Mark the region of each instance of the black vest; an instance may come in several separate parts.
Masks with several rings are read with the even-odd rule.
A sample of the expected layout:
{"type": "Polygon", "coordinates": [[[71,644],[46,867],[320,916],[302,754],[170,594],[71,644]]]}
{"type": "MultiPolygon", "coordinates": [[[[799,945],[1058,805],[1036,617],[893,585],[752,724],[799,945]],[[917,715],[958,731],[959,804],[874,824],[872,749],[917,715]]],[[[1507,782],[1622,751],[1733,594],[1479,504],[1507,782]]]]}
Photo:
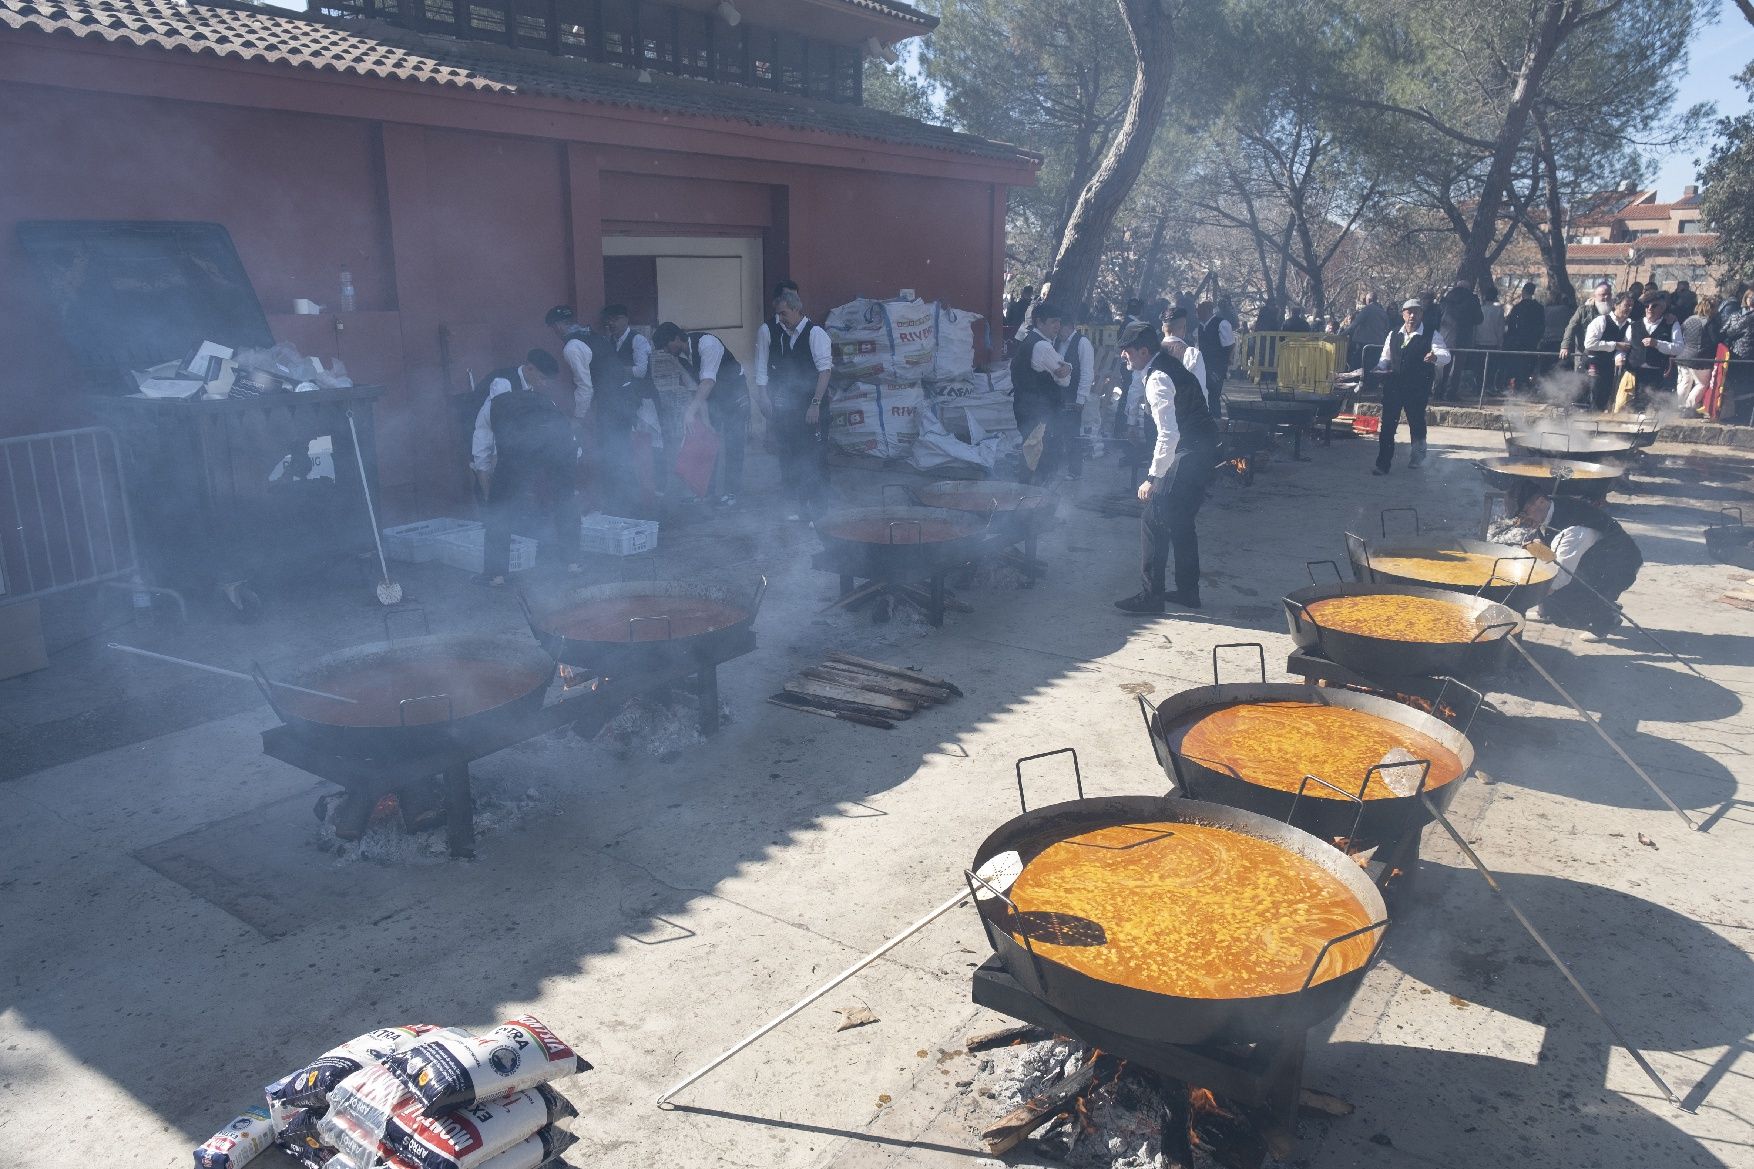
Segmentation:
{"type": "MultiPolygon", "coordinates": [[[[723,352],[715,382],[714,396],[718,395],[720,387],[724,387],[727,396],[734,396],[734,391],[742,391],[746,386],[743,369],[727,347],[723,352]]],[[[703,337],[713,335],[702,330],[685,334],[685,347],[683,353],[677,356],[677,360],[694,379],[699,380],[700,360],[700,343],[703,337]]]]}
{"type": "Polygon", "coordinates": [[[1431,329],[1427,327],[1409,340],[1401,329],[1396,329],[1389,334],[1390,368],[1386,380],[1388,389],[1403,392],[1429,391],[1434,381],[1435,366],[1424,359],[1431,351],[1431,329]]]}
{"type": "Polygon", "coordinates": [[[1062,390],[1051,374],[1033,369],[1032,358],[1036,344],[1048,340],[1032,326],[1019,341],[1017,350],[1010,359],[1010,370],[1014,399],[1024,399],[1040,404],[1058,403],[1062,390]]]}
{"type": "Polygon", "coordinates": [[[1221,330],[1222,318],[1215,313],[1208,321],[1198,328],[1198,347],[1204,360],[1208,378],[1222,377],[1227,371],[1231,348],[1221,343],[1221,330]]]}
{"type": "MultiPolygon", "coordinates": [[[[1633,330],[1633,322],[1630,318],[1625,324],[1618,323],[1613,314],[1609,313],[1602,316],[1603,330],[1600,340],[1613,342],[1626,341],[1631,338],[1633,330]]],[[[1612,352],[1593,352],[1588,355],[1591,362],[1595,363],[1599,371],[1612,369],[1614,365],[1612,352]]]]}
{"type": "Polygon", "coordinates": [[[795,341],[789,337],[784,327],[776,321],[769,321],[768,379],[773,394],[798,399],[813,398],[819,374],[811,350],[812,335],[821,328],[805,317],[801,322],[795,341]]]}
{"type": "Polygon", "coordinates": [[[545,394],[523,388],[516,368],[493,371],[488,378],[489,389],[494,378],[506,378],[513,389],[490,399],[489,420],[501,459],[530,460],[548,457],[563,458],[570,446],[572,434],[570,421],[545,394]]]}
{"type": "Polygon", "coordinates": [[[1648,348],[1643,345],[1643,341],[1647,336],[1666,342],[1672,340],[1673,326],[1665,318],[1653,329],[1649,328],[1642,317],[1630,321],[1627,339],[1633,343],[1627,355],[1627,367],[1641,371],[1647,378],[1659,375],[1666,367],[1671,357],[1652,347],[1648,348]]]}
{"type": "Polygon", "coordinates": [[[1147,377],[1154,371],[1163,372],[1169,379],[1174,389],[1174,410],[1179,434],[1176,451],[1215,450],[1218,442],[1217,426],[1209,411],[1205,394],[1198,378],[1181,361],[1166,350],[1160,350],[1148,366],[1147,377]]]}
{"type": "Polygon", "coordinates": [[[1082,375],[1082,335],[1073,331],[1061,358],[1071,366],[1071,373],[1066,387],[1061,388],[1056,385],[1065,406],[1069,408],[1076,406],[1076,395],[1082,375]]]}
{"type": "Polygon", "coordinates": [[[638,409],[639,389],[634,386],[631,376],[632,355],[631,350],[632,332],[630,329],[625,343],[620,346],[614,345],[606,334],[593,334],[587,342],[591,349],[591,370],[594,394],[594,408],[599,420],[610,425],[631,426],[638,409]]]}

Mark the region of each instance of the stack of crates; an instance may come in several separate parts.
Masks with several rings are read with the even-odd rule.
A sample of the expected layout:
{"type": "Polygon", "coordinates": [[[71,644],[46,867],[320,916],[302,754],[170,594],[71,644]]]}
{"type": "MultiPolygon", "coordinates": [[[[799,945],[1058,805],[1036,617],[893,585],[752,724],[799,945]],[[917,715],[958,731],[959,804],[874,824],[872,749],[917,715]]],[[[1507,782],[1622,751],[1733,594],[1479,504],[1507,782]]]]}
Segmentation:
{"type": "Polygon", "coordinates": [[[581,525],[581,549],[586,552],[622,556],[632,555],[654,550],[658,542],[659,525],[657,521],[623,518],[596,513],[583,518],[581,525]]]}
{"type": "MultiPolygon", "coordinates": [[[[484,561],[484,528],[481,522],[441,518],[385,529],[383,533],[386,556],[415,564],[437,562],[472,573],[481,573],[484,561]]],[[[512,536],[509,571],[518,572],[533,568],[536,562],[537,541],[521,536],[512,536]]]]}

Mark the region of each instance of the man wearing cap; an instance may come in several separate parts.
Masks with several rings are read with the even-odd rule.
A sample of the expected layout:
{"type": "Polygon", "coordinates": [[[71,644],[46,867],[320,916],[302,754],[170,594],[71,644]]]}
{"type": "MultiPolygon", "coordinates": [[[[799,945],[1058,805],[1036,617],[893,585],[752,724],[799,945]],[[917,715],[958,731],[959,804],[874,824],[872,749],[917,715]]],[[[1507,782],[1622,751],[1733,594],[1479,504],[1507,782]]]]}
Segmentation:
{"type": "Polygon", "coordinates": [[[1406,415],[1411,443],[1410,469],[1420,467],[1426,454],[1426,411],[1436,371],[1450,362],[1452,356],[1441,334],[1424,326],[1424,306],[1419,299],[1407,299],[1402,306],[1403,325],[1385,338],[1376,368],[1384,388],[1378,456],[1372,474],[1387,475],[1393,459],[1396,432],[1402,413],[1406,415]]]}
{"type": "MultiPolygon", "coordinates": [[[[1169,352],[1171,340],[1181,342],[1175,350],[1181,363],[1199,382],[1202,394],[1207,394],[1209,368],[1201,351],[1193,341],[1191,334],[1193,323],[1193,309],[1179,305],[1167,309],[1162,318],[1163,348],[1169,352]]],[[[1208,404],[1208,414],[1217,417],[1208,404]]]]}
{"type": "Polygon", "coordinates": [[[590,330],[577,321],[575,310],[569,305],[558,305],[546,313],[545,322],[562,341],[561,360],[569,375],[573,393],[572,416],[581,427],[588,423],[594,395],[591,367],[593,354],[589,342],[591,337],[590,330]]]}
{"type": "Polygon", "coordinates": [[[1047,482],[1058,463],[1058,452],[1054,444],[1047,441],[1047,429],[1061,409],[1064,395],[1071,383],[1072,365],[1062,358],[1055,345],[1063,326],[1064,312],[1054,302],[1042,302],[1035,307],[1032,320],[1019,338],[1010,362],[1014,413],[1025,449],[1033,442],[1040,453],[1033,468],[1026,466],[1025,481],[1047,482]]]}
{"type": "Polygon", "coordinates": [[[1156,426],[1156,440],[1148,473],[1136,492],[1142,504],[1142,585],[1140,593],[1115,602],[1115,607],[1129,614],[1158,615],[1168,603],[1200,609],[1200,566],[1195,519],[1214,474],[1218,441],[1217,427],[1208,410],[1203,385],[1188,367],[1187,354],[1191,348],[1181,336],[1173,334],[1159,344],[1157,331],[1147,324],[1126,327],[1118,343],[1128,370],[1145,373],[1146,407],[1156,426]],[[1173,549],[1175,590],[1166,590],[1166,564],[1173,549]]]}

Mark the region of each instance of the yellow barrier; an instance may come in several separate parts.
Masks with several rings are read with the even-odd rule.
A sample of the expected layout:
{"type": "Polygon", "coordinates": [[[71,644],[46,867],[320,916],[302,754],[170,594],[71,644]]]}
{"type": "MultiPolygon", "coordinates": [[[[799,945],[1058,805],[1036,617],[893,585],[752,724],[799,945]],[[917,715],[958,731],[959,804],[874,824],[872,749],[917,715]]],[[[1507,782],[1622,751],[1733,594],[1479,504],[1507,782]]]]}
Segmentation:
{"type": "Polygon", "coordinates": [[[1343,367],[1346,354],[1345,339],[1309,333],[1275,331],[1244,334],[1239,340],[1242,351],[1241,367],[1249,380],[1258,383],[1275,382],[1283,389],[1317,392],[1331,392],[1333,375],[1343,367]]]}

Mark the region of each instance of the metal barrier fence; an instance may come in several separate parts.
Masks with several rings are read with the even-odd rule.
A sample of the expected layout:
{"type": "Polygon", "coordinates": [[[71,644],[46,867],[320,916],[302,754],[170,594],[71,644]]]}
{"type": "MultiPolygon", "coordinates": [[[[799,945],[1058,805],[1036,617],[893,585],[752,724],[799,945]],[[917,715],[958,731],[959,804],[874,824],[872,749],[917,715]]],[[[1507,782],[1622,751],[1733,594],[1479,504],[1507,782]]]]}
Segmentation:
{"type": "Polygon", "coordinates": [[[0,604],[14,603],[89,585],[110,583],[176,597],[167,590],[150,588],[141,582],[128,493],[115,436],[106,428],[90,427],[0,439],[0,525],[0,604]]]}
{"type": "MultiPolygon", "coordinates": [[[[1483,407],[1489,395],[1503,397],[1508,396],[1501,391],[1493,392],[1493,359],[1500,359],[1501,377],[1534,377],[1547,375],[1559,366],[1560,360],[1556,351],[1464,348],[1451,347],[1452,358],[1460,359],[1463,355],[1480,357],[1480,380],[1477,404],[1483,407]],[[1514,359],[1510,374],[1503,373],[1504,359],[1514,359]]],[[[1721,364],[1725,369],[1723,376],[1727,381],[1727,367],[1754,368],[1754,359],[1731,359],[1713,363],[1714,368],[1721,364]]],[[[1754,401],[1731,402],[1731,414],[1746,415],[1754,406],[1754,401]]],[[[1711,417],[1713,421],[1735,422],[1735,417],[1722,417],[1720,413],[1711,417]]],[[[1587,354],[1575,354],[1567,360],[1587,361],[1587,354]]],[[[1719,387],[1717,402],[1723,402],[1723,387],[1719,387]]],[[[1452,360],[1450,377],[1458,376],[1454,369],[1456,362],[1452,360]]],[[[1375,364],[1367,358],[1365,364],[1367,370],[1375,364]]]]}

